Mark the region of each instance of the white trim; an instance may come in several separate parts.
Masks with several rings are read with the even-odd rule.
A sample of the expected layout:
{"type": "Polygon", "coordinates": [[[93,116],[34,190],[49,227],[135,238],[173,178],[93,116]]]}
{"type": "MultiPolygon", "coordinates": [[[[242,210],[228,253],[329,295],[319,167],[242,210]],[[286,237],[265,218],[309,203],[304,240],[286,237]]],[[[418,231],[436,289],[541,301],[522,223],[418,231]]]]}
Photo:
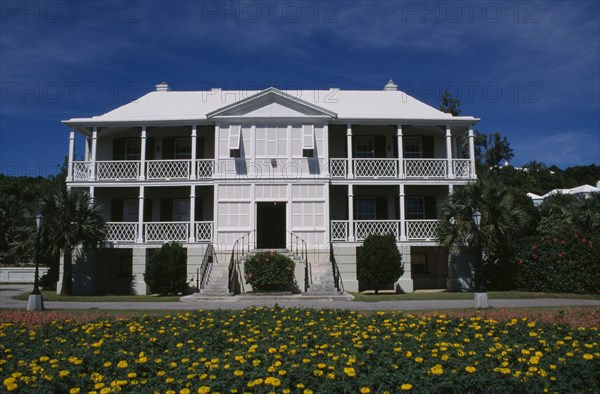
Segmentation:
{"type": "Polygon", "coordinates": [[[144,197],[145,190],[143,185],[139,186],[138,205],[138,237],[135,243],[143,243],[144,241],[143,237],[144,231],[144,223],[143,219],[144,215],[144,203],[145,195],[144,197]]]}
{"type": "Polygon", "coordinates": [[[192,243],[196,242],[196,238],[195,213],[196,215],[195,209],[196,189],[196,185],[190,185],[190,199],[189,222],[190,220],[189,238],[188,242],[192,243]]]}
{"type": "Polygon", "coordinates": [[[96,173],[95,169],[96,165],[97,143],[97,139],[98,135],[97,127],[94,127],[93,130],[92,134],[91,147],[91,175],[90,179],[91,181],[95,181],[96,177],[96,173]]]}
{"type": "Polygon", "coordinates": [[[449,125],[447,125],[446,128],[446,146],[447,168],[447,174],[449,179],[453,179],[454,177],[454,173],[452,159],[452,134],[451,129],[449,125]]]}
{"type": "Polygon", "coordinates": [[[403,154],[404,156],[403,139],[403,134],[402,125],[398,123],[397,128],[397,140],[398,162],[398,175],[399,179],[403,179],[405,177],[404,175],[403,154]]]}
{"type": "Polygon", "coordinates": [[[197,176],[196,177],[197,144],[197,127],[194,123],[194,125],[192,125],[191,134],[191,157],[192,163],[190,176],[190,180],[195,180],[197,176]]]}
{"type": "Polygon", "coordinates": [[[145,178],[145,174],[146,168],[145,164],[146,158],[146,136],[147,130],[146,126],[143,126],[141,130],[140,163],[140,171],[139,180],[144,182],[145,178]]]}
{"type": "Polygon", "coordinates": [[[69,181],[73,181],[73,164],[74,158],[75,136],[75,131],[71,128],[69,135],[69,141],[68,162],[68,171],[67,180],[69,181]]]}

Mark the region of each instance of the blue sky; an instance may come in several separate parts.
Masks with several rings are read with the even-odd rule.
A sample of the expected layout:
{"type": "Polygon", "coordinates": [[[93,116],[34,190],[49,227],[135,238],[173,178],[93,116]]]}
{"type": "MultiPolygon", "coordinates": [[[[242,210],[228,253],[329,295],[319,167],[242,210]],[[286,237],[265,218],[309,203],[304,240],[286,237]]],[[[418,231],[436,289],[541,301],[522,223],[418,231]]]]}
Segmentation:
{"type": "Polygon", "coordinates": [[[68,130],[59,120],[101,114],[143,95],[165,80],[173,90],[230,89],[253,89],[274,86],[283,89],[314,89],[334,87],[345,89],[381,89],[390,78],[404,91],[437,108],[439,94],[446,88],[462,101],[462,114],[482,118],[476,128],[485,133],[499,132],[508,138],[515,152],[514,165],[535,160],[564,167],[576,165],[600,164],[600,2],[596,1],[282,1],[278,0],[230,2],[210,1],[105,1],[81,2],[0,0],[0,172],[10,175],[53,175],[68,150],[68,130]]]}

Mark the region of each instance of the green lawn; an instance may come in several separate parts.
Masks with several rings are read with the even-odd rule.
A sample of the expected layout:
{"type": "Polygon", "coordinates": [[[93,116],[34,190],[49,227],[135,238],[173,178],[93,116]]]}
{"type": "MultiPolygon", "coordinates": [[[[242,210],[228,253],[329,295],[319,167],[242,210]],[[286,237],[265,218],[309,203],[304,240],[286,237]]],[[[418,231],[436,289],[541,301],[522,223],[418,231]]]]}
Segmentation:
{"type": "MultiPolygon", "coordinates": [[[[402,301],[425,300],[462,300],[474,298],[474,293],[464,292],[447,292],[436,292],[396,294],[387,293],[383,294],[375,295],[371,293],[366,293],[350,292],[355,297],[354,301],[374,302],[383,301],[402,301]]],[[[600,295],[591,294],[587,295],[562,293],[544,293],[532,292],[510,291],[493,291],[488,293],[489,299],[528,299],[551,298],[574,299],[583,299],[600,300],[600,295]]]]}
{"type": "MultiPolygon", "coordinates": [[[[44,301],[57,301],[80,302],[158,302],[178,302],[181,296],[163,296],[141,295],[106,295],[84,296],[79,295],[69,296],[57,295],[55,291],[42,291],[44,301]]],[[[30,292],[25,292],[13,298],[20,300],[28,300],[30,292]]]]}

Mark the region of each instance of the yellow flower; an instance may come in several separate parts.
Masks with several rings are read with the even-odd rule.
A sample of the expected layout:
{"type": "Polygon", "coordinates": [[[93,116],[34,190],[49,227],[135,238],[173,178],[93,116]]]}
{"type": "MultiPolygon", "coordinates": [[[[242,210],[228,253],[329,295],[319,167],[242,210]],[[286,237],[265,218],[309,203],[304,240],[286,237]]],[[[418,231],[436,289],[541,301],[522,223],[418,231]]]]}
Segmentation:
{"type": "Polygon", "coordinates": [[[108,361],[104,363],[103,366],[108,368],[109,367],[113,364],[109,361],[108,361]]]}
{"type": "Polygon", "coordinates": [[[128,367],[128,362],[124,360],[121,360],[117,365],[118,368],[124,369],[128,367]]]}
{"type": "Polygon", "coordinates": [[[305,389],[303,392],[303,394],[313,394],[313,391],[309,389],[305,389]]]}
{"type": "Polygon", "coordinates": [[[137,377],[137,374],[134,372],[129,372],[127,376],[129,377],[127,378],[133,379],[137,377]]]}
{"type": "Polygon", "coordinates": [[[418,363],[422,363],[423,362],[423,358],[421,357],[417,357],[413,360],[418,363]]]}
{"type": "Polygon", "coordinates": [[[67,370],[62,370],[59,372],[59,376],[62,377],[68,377],[70,374],[71,373],[67,370]]]}
{"type": "Polygon", "coordinates": [[[210,387],[206,386],[201,386],[198,390],[198,394],[206,394],[210,393],[210,387]]]}
{"type": "Polygon", "coordinates": [[[594,358],[593,355],[587,353],[582,356],[584,358],[582,359],[588,360],[592,360],[594,358]]]}
{"type": "Polygon", "coordinates": [[[440,375],[444,373],[442,366],[439,364],[437,364],[431,368],[430,371],[433,375],[440,375]]]}
{"type": "Polygon", "coordinates": [[[234,375],[238,377],[242,377],[244,374],[244,372],[240,370],[235,370],[234,373],[234,375]]]}
{"type": "Polygon", "coordinates": [[[467,366],[465,369],[466,372],[468,373],[472,373],[476,371],[476,368],[472,366],[467,366]]]}
{"type": "Polygon", "coordinates": [[[79,389],[81,388],[77,387],[75,388],[71,388],[69,392],[69,394],[79,394],[81,390],[79,389]]]}
{"type": "Polygon", "coordinates": [[[346,367],[344,368],[344,372],[347,376],[351,377],[355,377],[356,376],[356,372],[355,372],[354,368],[350,367],[346,367]]]}
{"type": "Polygon", "coordinates": [[[406,383],[404,384],[402,384],[401,389],[403,391],[410,391],[412,388],[413,387],[412,384],[406,383]]]}
{"type": "Polygon", "coordinates": [[[360,389],[360,393],[363,394],[369,394],[371,391],[371,389],[367,387],[363,387],[360,389]]]}

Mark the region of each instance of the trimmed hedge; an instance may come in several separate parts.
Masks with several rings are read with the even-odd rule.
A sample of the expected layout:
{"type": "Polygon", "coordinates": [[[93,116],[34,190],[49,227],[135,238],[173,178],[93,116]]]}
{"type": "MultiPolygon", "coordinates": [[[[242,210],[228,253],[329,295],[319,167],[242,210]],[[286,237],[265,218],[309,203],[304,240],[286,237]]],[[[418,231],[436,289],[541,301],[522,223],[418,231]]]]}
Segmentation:
{"type": "Polygon", "coordinates": [[[286,291],[294,289],[294,278],[295,264],[293,260],[286,256],[272,251],[256,253],[247,260],[244,265],[244,271],[246,283],[250,284],[254,291],[286,291]]]}

